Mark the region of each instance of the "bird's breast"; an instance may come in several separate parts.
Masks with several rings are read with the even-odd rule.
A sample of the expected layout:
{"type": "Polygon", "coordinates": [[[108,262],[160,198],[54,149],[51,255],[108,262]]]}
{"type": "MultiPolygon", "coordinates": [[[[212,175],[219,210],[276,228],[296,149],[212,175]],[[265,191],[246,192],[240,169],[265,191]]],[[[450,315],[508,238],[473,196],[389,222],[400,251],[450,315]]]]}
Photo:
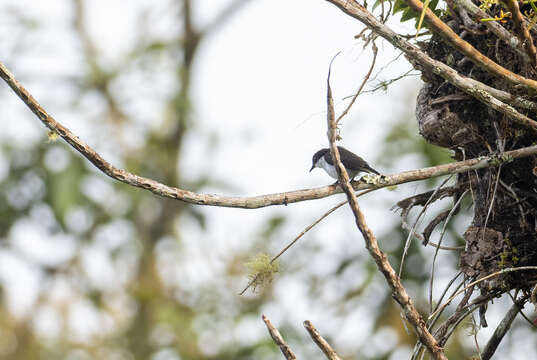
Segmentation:
{"type": "Polygon", "coordinates": [[[325,170],[328,175],[335,179],[339,179],[338,178],[337,172],[334,166],[329,164],[325,159],[323,156],[319,161],[318,163],[319,167],[325,170]]]}

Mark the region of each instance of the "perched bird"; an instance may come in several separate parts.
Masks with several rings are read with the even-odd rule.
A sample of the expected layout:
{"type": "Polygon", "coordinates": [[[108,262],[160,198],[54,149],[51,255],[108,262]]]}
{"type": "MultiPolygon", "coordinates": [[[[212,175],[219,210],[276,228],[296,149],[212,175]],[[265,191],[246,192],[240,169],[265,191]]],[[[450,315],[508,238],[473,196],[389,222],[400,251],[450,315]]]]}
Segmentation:
{"type": "MultiPolygon", "coordinates": [[[[369,166],[367,162],[361,158],[343,147],[338,146],[341,162],[345,167],[351,180],[361,172],[373,173],[379,175],[379,172],[369,166]]],[[[318,151],[313,155],[312,162],[311,172],[315,167],[324,169],[328,175],[337,180],[338,176],[334,164],[329,148],[325,148],[318,151]]]]}

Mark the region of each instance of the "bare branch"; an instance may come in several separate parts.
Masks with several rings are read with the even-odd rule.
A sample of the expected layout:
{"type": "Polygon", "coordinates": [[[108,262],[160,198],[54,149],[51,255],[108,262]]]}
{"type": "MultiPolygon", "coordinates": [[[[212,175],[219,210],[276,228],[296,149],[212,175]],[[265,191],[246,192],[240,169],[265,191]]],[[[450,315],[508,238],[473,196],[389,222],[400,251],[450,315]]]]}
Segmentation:
{"type": "Polygon", "coordinates": [[[336,137],[336,123],[332,95],[328,76],[327,85],[327,116],[328,138],[330,145],[331,154],[338,174],[338,180],[347,196],[348,201],[355,218],[355,223],[362,234],[366,243],[366,247],[376,264],[378,269],[382,272],[392,291],[392,295],[401,307],[405,317],[415,330],[420,341],[424,344],[431,354],[434,359],[448,360],[439,344],[426,327],[425,322],[416,309],[411,298],[407,293],[394,269],[390,265],[386,255],[379,248],[376,237],[366,223],[365,218],[360,208],[349,178],[345,168],[341,162],[338,149],[335,143],[336,137]]]}
{"type": "MultiPolygon", "coordinates": [[[[438,241],[438,245],[441,246],[443,238],[449,222],[453,215],[457,213],[460,203],[464,198],[468,191],[467,189],[459,198],[456,202],[452,208],[448,213],[445,219],[443,228],[442,229],[440,237],[438,241]]],[[[429,287],[429,295],[430,311],[433,312],[433,301],[432,299],[433,295],[434,277],[436,261],[439,251],[439,247],[437,247],[434,254],[432,263],[430,280],[429,287]]]]}
{"type": "MultiPolygon", "coordinates": [[[[443,250],[456,251],[460,251],[464,250],[464,246],[453,247],[447,246],[440,245],[442,246],[440,246],[436,243],[429,241],[428,240],[427,245],[427,246],[431,246],[443,250]]],[[[410,233],[413,229],[408,223],[402,220],[402,228],[410,233]]],[[[421,234],[414,232],[413,235],[416,239],[423,243],[425,243],[425,238],[421,234]]]]}
{"type": "Polygon", "coordinates": [[[481,355],[481,360],[487,360],[491,358],[499,345],[503,338],[506,333],[510,328],[514,319],[524,306],[525,302],[527,301],[527,297],[523,297],[515,302],[511,307],[498,326],[495,330],[494,333],[486,345],[481,355]]]}
{"type": "Polygon", "coordinates": [[[433,59],[420,49],[410,43],[378,20],[365,8],[355,1],[341,0],[327,0],[335,5],[348,15],[357,19],[390,42],[394,46],[402,51],[411,59],[427,70],[443,78],[453,85],[482,102],[491,108],[504,114],[515,123],[533,130],[537,130],[537,122],[522,114],[516,110],[511,106],[516,106],[525,109],[537,110],[537,104],[519,97],[515,97],[510,93],[493,88],[476,80],[462,76],[455,70],[439,61],[433,59]]]}
{"type": "Polygon", "coordinates": [[[344,111],[339,116],[336,121],[337,125],[341,119],[346,115],[351,108],[355,102],[357,98],[361,93],[365,85],[368,81],[374,68],[376,62],[378,51],[378,49],[374,42],[372,44],[373,53],[373,57],[369,70],[362,81],[362,82],[359,88],[344,111]]]}
{"type": "MultiPolygon", "coordinates": [[[[342,192],[336,184],[322,187],[248,197],[232,197],[198,193],[166,185],[149,178],[145,178],[113,166],[103,158],[92,148],[51,116],[14,77],[4,65],[0,62],[0,76],[42,122],[47,128],[56,133],[91,162],[100,170],[111,178],[129,185],[150,191],[159,196],[178,200],[197,205],[228,207],[253,209],[276,205],[285,205],[298,202],[323,198],[342,192]]],[[[464,172],[489,167],[495,167],[511,160],[537,154],[537,145],[506,152],[500,155],[483,157],[400,173],[381,177],[378,183],[370,184],[361,181],[353,182],[352,187],[356,190],[377,189],[405,183],[427,179],[444,175],[464,172]]]]}
{"type": "Polygon", "coordinates": [[[533,65],[535,65],[537,60],[537,49],[536,49],[531,36],[528,29],[525,25],[523,16],[521,12],[517,0],[507,0],[506,2],[509,9],[512,14],[515,26],[522,41],[530,58],[533,65]]]}
{"type": "MultiPolygon", "coordinates": [[[[406,256],[411,244],[412,239],[416,233],[416,229],[422,217],[425,213],[429,204],[433,201],[435,201],[435,197],[438,191],[450,180],[452,176],[450,176],[443,181],[435,190],[423,207],[422,211],[419,214],[414,222],[414,225],[410,229],[403,249],[403,253],[401,259],[398,276],[401,276],[406,256]]],[[[406,223],[411,207],[403,210],[401,215],[402,223],[406,223]]],[[[427,242],[423,241],[422,244],[427,245],[427,242]]]]}
{"type": "MultiPolygon", "coordinates": [[[[275,261],[292,246],[304,235],[315,226],[327,217],[333,212],[342,206],[346,204],[347,201],[343,201],[333,207],[325,213],[318,219],[314,222],[308,226],[297,236],[286,246],[275,256],[270,260],[271,265],[275,261]]],[[[238,295],[242,295],[256,282],[258,278],[258,273],[254,277],[247,285],[238,295]]],[[[369,191],[364,191],[363,194],[369,191]]]]}
{"type": "Polygon", "coordinates": [[[317,345],[323,352],[329,360],[342,360],[335,351],[325,339],[321,336],[317,330],[309,320],[305,320],[303,324],[306,329],[309,333],[312,338],[317,345]]]}
{"type": "MultiPolygon", "coordinates": [[[[530,326],[535,329],[537,329],[537,325],[530,319],[526,316],[524,312],[520,308],[520,314],[528,324],[530,326]]],[[[509,293],[508,294],[511,299],[514,304],[516,301],[515,297],[509,293]]],[[[528,299],[531,304],[531,294],[529,294],[527,299],[528,299]]]]}
{"type": "Polygon", "coordinates": [[[447,196],[454,196],[457,192],[461,192],[463,188],[459,182],[457,184],[449,187],[443,188],[440,186],[435,189],[400,200],[395,206],[390,209],[394,210],[397,207],[401,208],[403,212],[409,212],[413,207],[418,206],[424,206],[428,205],[432,201],[436,201],[443,198],[447,196]]]}
{"type": "MultiPolygon", "coordinates": [[[[498,22],[494,21],[487,21],[483,22],[488,28],[489,30],[502,40],[516,52],[525,63],[532,63],[528,55],[525,51],[524,47],[520,41],[498,22]]],[[[456,4],[460,6],[465,8],[472,16],[478,20],[490,17],[485,11],[481,9],[470,0],[454,0],[456,4]]]]}
{"type": "Polygon", "coordinates": [[[446,301],[446,303],[441,306],[433,313],[428,317],[430,318],[434,317],[438,312],[443,310],[447,306],[449,305],[452,300],[462,292],[475,285],[481,282],[500,275],[507,273],[519,271],[537,270],[537,266],[520,266],[522,267],[510,268],[506,268],[485,276],[477,280],[472,282],[462,289],[456,293],[446,301]]]}
{"type": "MultiPolygon", "coordinates": [[[[530,89],[537,91],[537,81],[516,74],[501,66],[484,55],[470,44],[458,36],[449,26],[436,16],[432,10],[427,7],[425,14],[425,20],[433,30],[443,38],[446,42],[466,56],[475,64],[492,74],[504,79],[514,85],[523,85],[530,89]]],[[[419,0],[404,0],[408,5],[415,10],[421,13],[423,9],[423,3],[419,0]]]]}
{"type": "Polygon", "coordinates": [[[263,314],[262,317],[271,336],[276,345],[278,345],[282,353],[287,360],[296,360],[296,356],[290,348],[285,342],[283,338],[279,332],[278,329],[273,326],[268,318],[263,314]]]}

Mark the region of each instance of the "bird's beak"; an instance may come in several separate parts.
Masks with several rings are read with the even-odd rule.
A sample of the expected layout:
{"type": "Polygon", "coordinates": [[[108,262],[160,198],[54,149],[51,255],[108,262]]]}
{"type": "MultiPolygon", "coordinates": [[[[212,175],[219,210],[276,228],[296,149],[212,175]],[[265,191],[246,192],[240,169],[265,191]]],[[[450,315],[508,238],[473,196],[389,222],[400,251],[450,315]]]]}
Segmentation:
{"type": "Polygon", "coordinates": [[[315,165],[312,165],[311,169],[308,171],[311,172],[315,167],[315,165]]]}

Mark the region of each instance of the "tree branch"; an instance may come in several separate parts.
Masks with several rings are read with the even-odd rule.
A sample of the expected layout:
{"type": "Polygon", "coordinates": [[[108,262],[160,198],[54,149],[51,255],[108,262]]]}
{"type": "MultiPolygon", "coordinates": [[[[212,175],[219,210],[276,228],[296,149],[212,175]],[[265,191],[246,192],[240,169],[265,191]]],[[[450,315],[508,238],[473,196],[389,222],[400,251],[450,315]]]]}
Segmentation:
{"type": "Polygon", "coordinates": [[[387,40],[395,47],[406,53],[407,57],[429,71],[443,78],[456,87],[480,101],[491,108],[504,114],[515,123],[535,131],[537,130],[537,122],[522,114],[511,106],[515,106],[529,110],[537,110],[537,104],[520,97],[515,97],[510,93],[493,88],[473,79],[461,75],[455,70],[441,62],[433,59],[420,49],[407,41],[401,36],[382,23],[376,18],[364,7],[354,1],[342,0],[325,0],[335,5],[348,15],[355,18],[363,23],[375,32],[387,40]]]}
{"type": "Polygon", "coordinates": [[[323,352],[329,360],[342,360],[335,351],[325,339],[321,336],[317,330],[309,320],[305,320],[303,324],[306,329],[309,333],[311,337],[316,344],[323,352]]]}
{"type": "MultiPolygon", "coordinates": [[[[458,36],[450,27],[437,17],[431,9],[427,8],[425,14],[425,20],[437,34],[438,34],[449,44],[455,49],[468,57],[475,64],[492,74],[504,79],[514,85],[524,85],[535,92],[537,89],[537,81],[523,77],[508,70],[501,66],[484,55],[470,44],[458,36]]],[[[420,13],[423,11],[423,3],[419,0],[404,0],[409,6],[420,13]]]]}
{"type": "Polygon", "coordinates": [[[263,314],[262,317],[271,336],[276,345],[278,345],[282,353],[287,360],[296,360],[296,356],[290,348],[285,342],[278,329],[273,326],[268,318],[263,314]]]}
{"type": "Polygon", "coordinates": [[[489,360],[493,355],[503,338],[506,333],[510,328],[514,319],[524,306],[524,305],[528,298],[524,297],[515,302],[501,321],[486,345],[481,355],[481,360],[489,360]]]}
{"type": "MultiPolygon", "coordinates": [[[[499,38],[502,40],[516,52],[525,63],[530,63],[532,62],[526,52],[522,43],[505,28],[498,22],[494,21],[486,21],[482,23],[484,23],[487,28],[499,38]]],[[[470,0],[454,0],[456,4],[462,7],[472,15],[475,19],[479,20],[490,17],[485,11],[481,9],[470,0]]]]}
{"type": "Polygon", "coordinates": [[[434,312],[428,317],[431,318],[435,316],[439,312],[443,311],[443,309],[449,305],[454,298],[469,288],[479,283],[489,279],[503,274],[520,271],[526,271],[530,270],[537,271],[537,266],[519,266],[521,267],[509,268],[505,268],[485,276],[474,281],[469,284],[464,288],[458,291],[452,296],[441,306],[434,312]]]}
{"type": "Polygon", "coordinates": [[[528,29],[525,25],[523,16],[521,12],[517,0],[507,0],[506,2],[509,9],[512,14],[514,24],[519,36],[524,44],[524,45],[533,65],[535,65],[537,60],[537,49],[536,49],[531,36],[528,29]]]}
{"type": "MultiPolygon", "coordinates": [[[[41,121],[45,126],[59,135],[69,144],[84,156],[100,170],[111,178],[129,185],[150,191],[156,195],[197,205],[228,207],[253,209],[277,205],[285,205],[298,202],[323,198],[342,192],[336,184],[321,187],[248,197],[232,197],[198,193],[166,185],[151,179],[139,176],[113,166],[100,156],[96,151],[48,114],[32,96],[15,78],[0,61],[0,75],[19,97],[41,121]]],[[[487,167],[494,167],[511,160],[537,154],[537,145],[506,152],[500,155],[483,157],[400,173],[381,177],[378,183],[370,184],[361,181],[353,182],[353,190],[362,190],[387,187],[404,183],[423,180],[444,175],[469,171],[487,167]]]]}
{"type": "Polygon", "coordinates": [[[401,282],[399,277],[389,263],[386,255],[380,249],[376,237],[366,223],[365,218],[358,204],[358,202],[346,170],[341,161],[338,149],[335,143],[336,139],[336,123],[332,95],[329,82],[330,76],[329,74],[327,84],[327,116],[328,138],[330,145],[330,150],[338,175],[338,180],[347,196],[348,201],[355,218],[355,223],[362,234],[368,251],[385,278],[392,291],[392,295],[401,307],[405,317],[415,330],[419,339],[426,347],[434,359],[448,360],[439,344],[427,328],[425,322],[416,309],[411,298],[407,293],[401,282]]]}

